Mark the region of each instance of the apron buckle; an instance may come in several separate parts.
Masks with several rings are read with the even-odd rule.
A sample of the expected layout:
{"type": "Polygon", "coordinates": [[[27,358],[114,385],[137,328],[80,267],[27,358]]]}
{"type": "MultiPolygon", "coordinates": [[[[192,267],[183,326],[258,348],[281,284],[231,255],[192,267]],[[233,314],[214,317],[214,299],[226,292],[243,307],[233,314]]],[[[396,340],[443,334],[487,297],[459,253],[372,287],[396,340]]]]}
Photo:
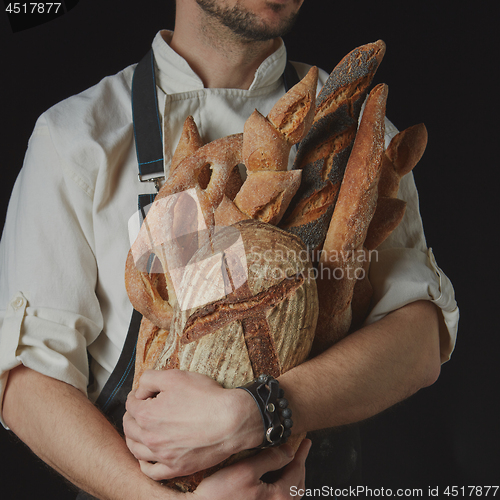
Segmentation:
{"type": "Polygon", "coordinates": [[[155,187],[156,191],[159,192],[161,186],[160,184],[160,180],[164,180],[166,176],[162,175],[145,179],[142,178],[141,174],[138,174],[138,178],[140,182],[153,182],[155,187]]]}

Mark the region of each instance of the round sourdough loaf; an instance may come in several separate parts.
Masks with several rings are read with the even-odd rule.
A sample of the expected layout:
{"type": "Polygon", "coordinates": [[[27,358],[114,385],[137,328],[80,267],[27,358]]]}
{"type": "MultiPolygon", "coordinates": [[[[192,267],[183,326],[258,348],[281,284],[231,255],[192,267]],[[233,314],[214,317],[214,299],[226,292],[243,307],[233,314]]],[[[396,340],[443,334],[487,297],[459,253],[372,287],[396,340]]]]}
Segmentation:
{"type": "Polygon", "coordinates": [[[211,242],[200,249],[184,269],[176,291],[178,298],[168,340],[156,364],[156,369],[175,368],[206,374],[228,388],[244,384],[264,371],[276,377],[305,360],[308,356],[314,335],[318,313],[318,302],[314,272],[306,249],[299,238],[268,224],[252,220],[247,220],[216,230],[211,242]]]}
{"type": "MultiPolygon", "coordinates": [[[[247,220],[216,230],[210,244],[200,248],[185,268],[180,283],[172,327],[163,350],[156,363],[156,369],[179,369],[198,372],[209,376],[228,389],[242,385],[264,372],[276,377],[304,361],[308,356],[312,345],[318,314],[318,301],[314,272],[305,247],[299,238],[268,224],[252,220],[247,220]]],[[[192,491],[203,478],[217,470],[221,466],[186,477],[170,480],[167,484],[185,491],[192,491]]],[[[244,452],[231,458],[226,464],[248,455],[244,452]]]]}

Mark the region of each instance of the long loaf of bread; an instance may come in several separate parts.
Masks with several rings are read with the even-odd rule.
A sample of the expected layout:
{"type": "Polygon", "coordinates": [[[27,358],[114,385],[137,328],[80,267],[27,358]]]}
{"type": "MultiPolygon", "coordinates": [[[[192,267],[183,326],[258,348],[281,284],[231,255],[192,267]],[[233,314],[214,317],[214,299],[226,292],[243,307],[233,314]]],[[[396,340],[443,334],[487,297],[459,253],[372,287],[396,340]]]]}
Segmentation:
{"type": "MultiPolygon", "coordinates": [[[[418,124],[400,132],[394,136],[382,159],[380,179],[378,185],[378,195],[377,206],[366,235],[364,246],[369,256],[371,251],[376,250],[388,237],[401,222],[406,210],[406,202],[397,197],[401,179],[413,169],[423,155],[427,142],[427,131],[424,124],[418,124]]],[[[355,282],[351,306],[352,312],[351,331],[359,328],[365,320],[370,308],[373,290],[369,281],[368,272],[371,259],[367,257],[362,277],[355,282]]]]}
{"type": "Polygon", "coordinates": [[[282,221],[280,227],[301,237],[311,251],[320,249],[324,240],[333,211],[349,156],[355,139],[361,107],[376,71],[385,53],[385,45],[383,41],[379,41],[358,47],[345,56],[332,72],[316,100],[316,113],[310,131],[300,144],[295,161],[294,168],[302,170],[302,178],[301,185],[282,221]]]}
{"type": "Polygon", "coordinates": [[[339,196],[328,230],[319,262],[318,283],[320,310],[314,346],[314,353],[321,352],[347,334],[352,320],[351,303],[355,283],[366,259],[363,246],[367,231],[376,208],[382,159],[384,152],[385,110],[388,90],[386,85],[380,84],[373,89],[368,98],[353,148],[341,186],[339,196]]]}

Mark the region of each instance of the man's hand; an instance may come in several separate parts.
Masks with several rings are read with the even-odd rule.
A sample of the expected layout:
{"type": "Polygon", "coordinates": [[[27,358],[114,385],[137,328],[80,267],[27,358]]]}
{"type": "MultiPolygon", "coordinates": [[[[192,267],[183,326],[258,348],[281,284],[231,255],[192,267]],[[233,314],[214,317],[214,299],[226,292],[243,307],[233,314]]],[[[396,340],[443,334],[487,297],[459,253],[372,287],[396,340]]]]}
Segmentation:
{"type": "Polygon", "coordinates": [[[232,500],[236,498],[247,500],[282,500],[292,498],[291,491],[294,486],[297,490],[305,488],[305,461],[312,442],[306,438],[301,444],[293,460],[293,450],[288,444],[275,448],[267,449],[252,457],[241,461],[218,472],[202,481],[193,494],[193,500],[232,500]],[[267,471],[276,470],[285,467],[279,479],[273,483],[264,483],[260,479],[267,471]]]}
{"type": "Polygon", "coordinates": [[[229,390],[223,388],[209,377],[195,373],[177,370],[153,371],[145,371],[142,376],[137,390],[130,393],[126,404],[127,412],[124,417],[123,422],[127,445],[135,457],[139,460],[142,471],[152,479],[159,480],[186,475],[215,465],[238,451],[255,447],[262,443],[263,435],[263,424],[257,405],[246,392],[238,389],[229,390]]]}

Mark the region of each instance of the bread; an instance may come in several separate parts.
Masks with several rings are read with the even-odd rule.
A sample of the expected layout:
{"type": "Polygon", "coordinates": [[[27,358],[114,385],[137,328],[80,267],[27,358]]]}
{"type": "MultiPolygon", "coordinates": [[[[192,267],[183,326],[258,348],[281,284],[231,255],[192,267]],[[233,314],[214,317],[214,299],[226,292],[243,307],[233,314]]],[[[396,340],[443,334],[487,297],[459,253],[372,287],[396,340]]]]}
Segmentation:
{"type": "MultiPolygon", "coordinates": [[[[300,172],[286,172],[290,147],[308,132],[314,113],[314,98],[317,82],[317,68],[313,67],[303,79],[278,101],[269,114],[271,121],[256,112],[247,120],[244,133],[222,138],[204,146],[193,118],[188,116],[184,124],[180,140],[172,159],[169,176],[157,196],[127,257],[125,279],[127,292],[134,307],[150,322],[164,332],[169,332],[173,308],[177,301],[175,287],[178,277],[172,275],[172,268],[181,268],[202,243],[202,238],[209,238],[214,225],[227,226],[242,220],[253,218],[272,223],[278,222],[300,183],[300,172]],[[245,159],[250,166],[246,182],[243,187],[237,166],[241,162],[243,151],[253,159],[245,159]],[[255,155],[255,151],[267,151],[273,144],[278,146],[271,155],[255,155]],[[152,271],[146,267],[151,255],[155,255],[155,269],[152,271]]],[[[150,324],[140,332],[139,343],[146,344],[151,329],[150,324]]],[[[137,365],[136,374],[143,373],[143,365],[137,365]]],[[[146,363],[147,355],[139,362],[146,363]]]]}
{"type": "Polygon", "coordinates": [[[248,217],[276,225],[281,219],[287,207],[300,185],[301,171],[288,172],[287,169],[291,147],[303,138],[309,130],[314,116],[318,71],[316,67],[312,67],[304,78],[294,86],[275,104],[266,118],[256,110],[245,123],[243,135],[242,158],[247,170],[247,177],[240,190],[234,199],[234,204],[237,209],[248,217]]]}
{"type": "Polygon", "coordinates": [[[170,163],[169,175],[172,175],[175,170],[182,161],[189,156],[197,151],[201,147],[204,145],[193,117],[190,115],[185,120],[179,141],[170,163]]]}
{"type": "Polygon", "coordinates": [[[145,370],[153,369],[156,363],[157,358],[161,353],[169,333],[169,329],[163,329],[157,326],[145,317],[142,317],[136,348],[135,370],[132,389],[137,389],[140,377],[145,370]]]}
{"type": "MultiPolygon", "coordinates": [[[[316,331],[312,354],[319,353],[347,334],[366,312],[372,294],[368,276],[370,250],[396,226],[401,216],[401,202],[395,196],[400,178],[418,156],[418,148],[408,144],[421,142],[421,133],[405,133],[384,154],[384,121],[387,86],[379,85],[370,93],[358,132],[357,125],[360,108],[385,49],[382,41],[355,49],[335,69],[315,102],[317,71],[314,67],[302,82],[285,95],[265,118],[256,110],[247,121],[243,133],[227,137],[202,146],[194,121],[188,117],[169,176],[148,215],[127,259],[126,282],[131,302],[144,316],[139,334],[134,387],[144,369],[185,369],[208,375],[225,387],[237,387],[264,372],[276,377],[308,358],[316,331]],[[291,146],[301,140],[294,171],[286,171],[291,146]],[[248,171],[244,184],[234,176],[237,164],[243,161],[248,171]],[[317,270],[310,263],[311,250],[322,249],[317,270]],[[155,254],[152,269],[144,267],[151,254],[155,254]],[[325,270],[334,278],[326,279],[325,270]]],[[[246,454],[240,454],[211,469],[165,483],[183,491],[192,491],[203,478],[246,454]]]]}
{"type": "Polygon", "coordinates": [[[294,86],[275,104],[266,118],[256,110],[247,120],[244,127],[244,135],[242,155],[243,161],[249,174],[256,171],[266,170],[271,171],[286,171],[288,167],[288,161],[291,147],[302,139],[308,132],[312,123],[315,112],[315,101],[318,73],[317,67],[312,66],[304,78],[294,86]]]}
{"type": "Polygon", "coordinates": [[[178,165],[168,178],[158,194],[128,254],[126,265],[125,282],[128,295],[135,309],[157,326],[167,330],[170,325],[172,307],[175,303],[176,297],[172,274],[173,270],[182,267],[200,245],[199,238],[208,238],[207,230],[214,225],[214,210],[223,199],[226,187],[234,169],[241,162],[241,133],[212,142],[198,149],[178,165]],[[208,185],[201,187],[197,178],[208,163],[212,169],[208,185]],[[152,273],[147,269],[147,263],[152,254],[156,255],[157,271],[152,273]],[[159,278],[156,274],[164,275],[163,293],[157,287],[159,278]],[[185,207],[191,207],[188,214],[185,207]]]}
{"type": "Polygon", "coordinates": [[[352,320],[351,302],[355,283],[363,270],[363,264],[367,259],[364,242],[368,228],[376,208],[382,159],[384,152],[385,110],[388,90],[386,85],[380,84],[373,89],[368,98],[353,148],[342,183],[338,198],[325,240],[319,263],[318,276],[318,287],[320,302],[320,310],[314,348],[315,353],[321,352],[347,334],[352,320]]]}
{"type": "MultiPolygon", "coordinates": [[[[313,270],[306,250],[300,239],[268,224],[247,220],[216,232],[211,244],[201,249],[194,255],[182,281],[184,289],[183,294],[194,307],[183,310],[177,303],[171,330],[154,369],[162,369],[171,366],[208,375],[225,387],[235,387],[246,383],[261,373],[268,373],[276,377],[305,360],[311,348],[318,312],[318,302],[313,270]],[[224,294],[220,299],[206,303],[206,299],[218,285],[224,294]]],[[[205,474],[195,474],[191,483],[182,477],[178,486],[192,490],[205,474]]]]}
{"type": "MultiPolygon", "coordinates": [[[[400,181],[404,175],[408,174],[415,166],[423,155],[427,142],[427,131],[424,124],[418,124],[407,129],[394,136],[382,158],[381,173],[378,185],[378,197],[376,209],[369,226],[363,246],[369,251],[376,250],[388,237],[400,223],[404,216],[406,208],[406,202],[397,197],[400,181]]],[[[370,308],[372,292],[373,292],[368,276],[369,264],[370,259],[367,259],[362,280],[358,279],[355,283],[351,307],[352,311],[352,318],[350,330],[354,330],[360,327],[366,318],[370,308]]]]}
{"type": "Polygon", "coordinates": [[[234,204],[239,210],[250,218],[257,219],[261,221],[275,225],[279,222],[300,184],[301,175],[301,171],[287,171],[283,172],[263,171],[257,171],[248,176],[241,189],[235,197],[234,204]]]}
{"type": "Polygon", "coordinates": [[[315,114],[315,102],[318,74],[318,69],[314,66],[312,66],[305,77],[288,91],[283,97],[279,99],[268,114],[267,118],[273,125],[286,139],[288,143],[292,145],[302,140],[308,133],[313,121],[315,114]]]}
{"type": "Polygon", "coordinates": [[[282,221],[280,227],[300,236],[311,250],[320,249],[324,240],[346,166],[356,134],[361,106],[366,96],[367,90],[385,53],[385,44],[381,40],[359,47],[351,52],[335,67],[316,100],[316,111],[313,123],[309,132],[300,144],[295,161],[294,168],[302,170],[302,180],[301,185],[282,221]]]}
{"type": "Polygon", "coordinates": [[[368,249],[376,249],[400,223],[405,213],[406,203],[397,198],[398,191],[401,178],[412,170],[421,158],[425,150],[427,142],[427,131],[424,124],[419,124],[408,128],[394,136],[383,157],[381,176],[378,191],[378,204],[366,238],[365,245],[368,249]]]}

